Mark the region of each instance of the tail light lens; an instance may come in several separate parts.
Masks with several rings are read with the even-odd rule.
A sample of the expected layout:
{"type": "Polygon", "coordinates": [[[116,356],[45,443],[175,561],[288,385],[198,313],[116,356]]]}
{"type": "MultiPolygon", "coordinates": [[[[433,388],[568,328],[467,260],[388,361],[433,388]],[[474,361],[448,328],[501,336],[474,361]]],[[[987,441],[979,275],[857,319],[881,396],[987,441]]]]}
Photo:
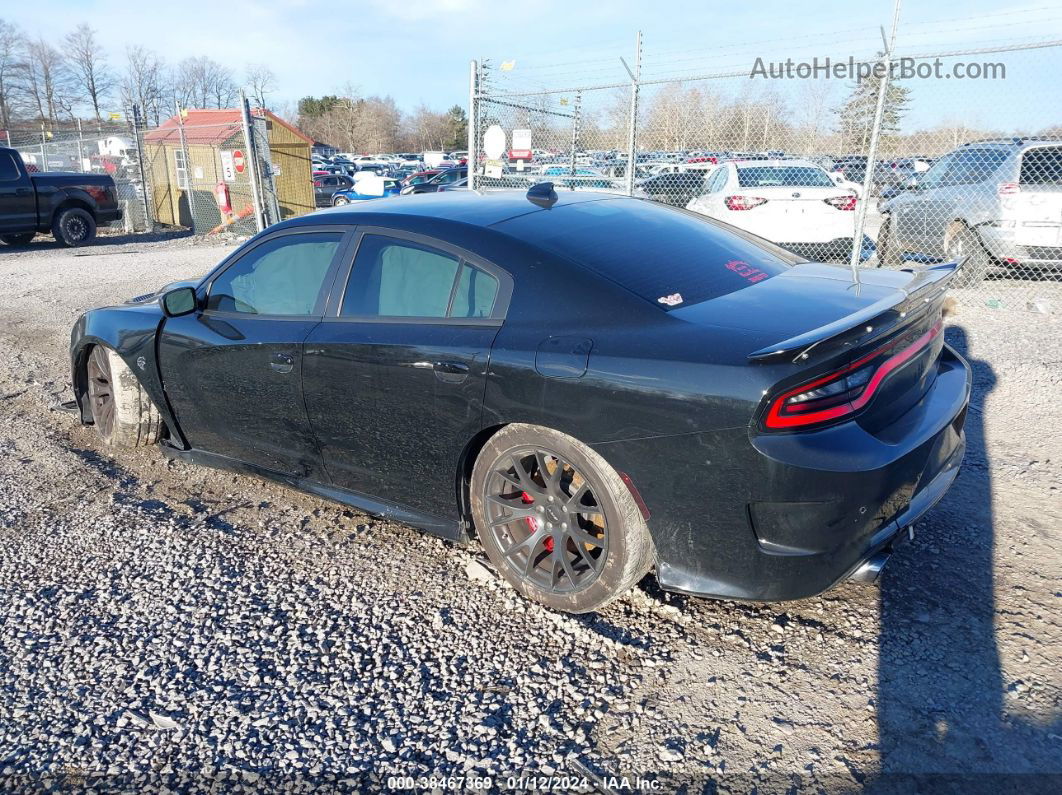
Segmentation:
{"type": "Polygon", "coordinates": [[[766,198],[737,195],[726,196],[724,201],[727,208],[734,211],[739,211],[750,210],[764,204],[768,201],[766,198]]]}
{"type": "Polygon", "coordinates": [[[858,198],[854,195],[848,195],[830,198],[823,200],[828,204],[839,210],[846,211],[855,211],[858,198]]]}
{"type": "Polygon", "coordinates": [[[858,412],[868,404],[888,376],[927,348],[942,331],[942,319],[929,330],[914,340],[905,334],[838,370],[787,390],[771,400],[764,423],[767,430],[791,430],[831,422],[858,412]]]}
{"type": "Polygon", "coordinates": [[[1000,183],[997,187],[997,195],[1003,196],[1004,195],[1012,195],[1020,192],[1020,187],[1018,183],[1010,182],[1006,182],[1004,183],[1000,183]]]}

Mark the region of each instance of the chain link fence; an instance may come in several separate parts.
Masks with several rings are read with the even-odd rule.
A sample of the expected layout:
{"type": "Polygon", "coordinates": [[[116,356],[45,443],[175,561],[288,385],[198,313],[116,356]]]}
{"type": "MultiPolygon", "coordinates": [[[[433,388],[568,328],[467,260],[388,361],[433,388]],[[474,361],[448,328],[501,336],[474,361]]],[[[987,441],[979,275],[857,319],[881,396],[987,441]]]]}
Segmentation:
{"type": "Polygon", "coordinates": [[[124,218],[111,224],[111,230],[142,233],[168,227],[188,228],[198,235],[219,234],[251,235],[285,217],[313,210],[308,144],[304,164],[286,150],[285,159],[303,167],[305,174],[289,174],[289,181],[297,186],[302,176],[307,197],[302,206],[282,208],[277,195],[277,179],[282,171],[272,158],[268,119],[236,109],[221,111],[179,111],[155,128],[144,127],[136,109],[117,120],[88,128],[79,123],[53,129],[13,130],[0,134],[0,142],[18,150],[31,173],[55,171],[108,174],[113,177],[124,218]]]}
{"type": "Polygon", "coordinates": [[[895,267],[964,259],[955,294],[963,301],[1016,303],[1051,312],[1062,270],[1062,121],[1051,82],[1033,76],[1061,72],[1062,40],[912,55],[883,40],[874,58],[790,58],[784,53],[726,55],[733,67],[705,73],[692,72],[702,55],[643,55],[640,35],[634,54],[604,67],[598,62],[548,63],[523,69],[518,61],[484,62],[472,66],[470,146],[474,159],[473,188],[521,187],[549,180],[557,189],[614,192],[669,203],[754,233],[812,259],[864,268],[895,267]],[[604,79],[580,85],[570,74],[596,74],[604,79]]]}
{"type": "Polygon", "coordinates": [[[130,112],[115,120],[89,126],[78,123],[54,129],[15,129],[6,131],[0,139],[0,143],[17,149],[30,172],[63,171],[67,172],[109,174],[115,181],[119,203],[123,211],[123,218],[110,224],[110,228],[117,231],[140,232],[151,230],[153,223],[150,208],[150,195],[143,176],[144,165],[141,158],[142,132],[136,115],[130,112]]]}

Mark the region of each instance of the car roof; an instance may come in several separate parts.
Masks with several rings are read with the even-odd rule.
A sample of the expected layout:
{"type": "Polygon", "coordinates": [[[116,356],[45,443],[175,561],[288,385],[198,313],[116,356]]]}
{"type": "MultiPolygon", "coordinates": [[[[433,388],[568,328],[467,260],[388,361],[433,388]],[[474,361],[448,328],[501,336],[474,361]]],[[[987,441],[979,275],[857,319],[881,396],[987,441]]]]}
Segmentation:
{"type": "MultiPolygon", "coordinates": [[[[549,210],[531,202],[523,190],[493,190],[484,192],[467,190],[413,195],[373,200],[371,208],[345,207],[325,209],[283,222],[270,229],[320,224],[386,223],[387,219],[418,218],[430,218],[482,227],[488,227],[521,215],[549,210]]],[[[554,207],[604,200],[641,201],[614,194],[573,191],[559,189],[554,207]]]]}

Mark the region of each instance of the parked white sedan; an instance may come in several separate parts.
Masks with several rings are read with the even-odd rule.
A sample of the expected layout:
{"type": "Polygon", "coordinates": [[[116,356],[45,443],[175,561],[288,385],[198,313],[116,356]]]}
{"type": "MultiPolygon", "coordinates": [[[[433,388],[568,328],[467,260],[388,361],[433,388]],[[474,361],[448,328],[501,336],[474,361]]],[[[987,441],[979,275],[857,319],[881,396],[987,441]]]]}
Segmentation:
{"type": "Polygon", "coordinates": [[[851,190],[838,186],[825,170],[813,162],[800,160],[739,160],[720,164],[707,181],[704,194],[690,201],[687,209],[748,231],[812,259],[823,260],[845,260],[850,256],[854,234],[857,197],[851,190]]]}

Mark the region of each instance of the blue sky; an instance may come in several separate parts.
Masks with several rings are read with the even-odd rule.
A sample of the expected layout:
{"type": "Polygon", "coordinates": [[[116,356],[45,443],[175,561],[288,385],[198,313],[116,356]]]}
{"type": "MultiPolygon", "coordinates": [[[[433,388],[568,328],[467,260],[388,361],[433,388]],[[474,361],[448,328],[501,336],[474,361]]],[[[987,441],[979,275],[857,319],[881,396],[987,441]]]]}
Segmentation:
{"type": "MultiPolygon", "coordinates": [[[[367,0],[325,3],[312,0],[208,0],[41,0],[5,3],[0,15],[31,33],[55,37],[82,20],[94,26],[118,63],[127,44],[139,41],[173,60],[204,53],[240,71],[247,62],[270,59],[279,78],[278,101],[335,91],[348,82],[367,94],[390,94],[406,110],[423,102],[438,108],[467,103],[468,61],[475,56],[517,62],[504,78],[507,85],[574,85],[623,79],[620,55],[630,59],[636,29],[643,30],[646,75],[687,75],[750,66],[755,57],[810,59],[813,55],[867,56],[880,46],[879,25],[890,25],[892,0],[799,4],[770,0],[753,3],[658,0],[498,2],[494,0],[367,0]]],[[[950,120],[1001,126],[1026,120],[1032,127],[1062,122],[1057,83],[1062,73],[1062,47],[1022,53],[977,56],[966,60],[1000,60],[1007,64],[1006,81],[912,81],[914,104],[906,124],[919,127],[950,120]]],[[[898,50],[910,53],[1062,38],[1062,5],[1036,0],[1014,3],[973,0],[961,3],[907,0],[902,8],[898,50]]],[[[774,88],[786,105],[799,104],[806,88],[796,80],[774,88]]],[[[843,83],[832,90],[840,97],[846,91],[843,83]]]]}

